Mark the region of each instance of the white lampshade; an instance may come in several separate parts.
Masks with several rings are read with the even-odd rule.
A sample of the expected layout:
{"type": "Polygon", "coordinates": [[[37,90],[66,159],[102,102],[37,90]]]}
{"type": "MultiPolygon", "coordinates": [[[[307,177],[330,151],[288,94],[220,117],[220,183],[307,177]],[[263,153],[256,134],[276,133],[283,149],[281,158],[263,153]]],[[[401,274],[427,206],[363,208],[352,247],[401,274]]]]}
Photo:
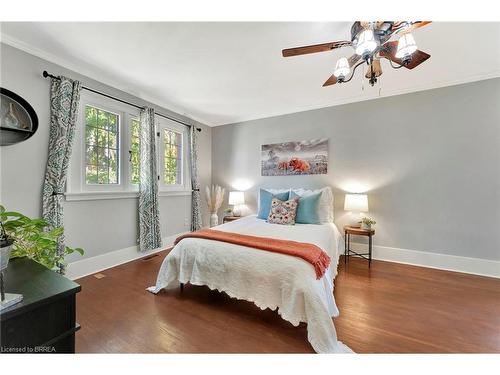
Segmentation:
{"type": "Polygon", "coordinates": [[[345,196],[344,211],[359,212],[368,212],[368,199],[366,194],[346,194],[345,196]]]}
{"type": "Polygon", "coordinates": [[[365,55],[363,54],[372,53],[377,47],[377,43],[375,40],[373,32],[371,29],[366,29],[360,34],[357,43],[355,53],[361,56],[365,55]]]}
{"type": "Polygon", "coordinates": [[[347,58],[343,57],[337,61],[336,66],[333,75],[338,78],[339,76],[346,77],[350,72],[350,67],[347,58]]]}
{"type": "Polygon", "coordinates": [[[397,50],[395,56],[400,59],[406,56],[409,56],[418,49],[417,45],[414,38],[411,33],[408,33],[403,35],[399,38],[397,50]]]}
{"type": "Polygon", "coordinates": [[[229,193],[228,204],[231,205],[242,205],[245,203],[244,200],[244,192],[240,191],[232,191],[229,193]]]}

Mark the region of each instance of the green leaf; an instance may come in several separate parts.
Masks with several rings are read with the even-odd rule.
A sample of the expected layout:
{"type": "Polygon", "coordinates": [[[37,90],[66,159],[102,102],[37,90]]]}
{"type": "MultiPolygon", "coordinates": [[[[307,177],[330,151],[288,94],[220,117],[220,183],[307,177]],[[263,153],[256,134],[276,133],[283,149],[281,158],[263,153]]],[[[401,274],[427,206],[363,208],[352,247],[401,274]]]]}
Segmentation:
{"type": "Polygon", "coordinates": [[[79,253],[79,254],[83,256],[84,254],[84,250],[81,248],[74,248],[75,251],[79,253]]]}
{"type": "Polygon", "coordinates": [[[72,253],[76,251],[83,256],[84,251],[80,248],[75,249],[66,247],[64,254],[58,254],[58,239],[65,232],[63,227],[54,228],[47,231],[49,226],[46,220],[39,218],[32,219],[18,212],[5,211],[4,207],[0,205],[0,218],[8,236],[14,240],[11,256],[13,258],[26,256],[32,259],[50,269],[55,269],[60,264],[64,264],[64,256],[72,253]]]}

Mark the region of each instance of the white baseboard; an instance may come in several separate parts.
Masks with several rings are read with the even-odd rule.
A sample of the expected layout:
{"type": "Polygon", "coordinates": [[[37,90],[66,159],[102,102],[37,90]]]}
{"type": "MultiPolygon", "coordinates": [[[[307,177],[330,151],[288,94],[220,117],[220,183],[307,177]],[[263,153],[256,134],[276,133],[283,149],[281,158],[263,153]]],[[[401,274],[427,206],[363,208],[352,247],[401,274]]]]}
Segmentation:
{"type": "MultiPolygon", "coordinates": [[[[373,245],[373,259],[400,263],[412,265],[471,274],[500,278],[500,261],[466,257],[443,254],[428,252],[404,249],[380,246],[373,245]]],[[[359,252],[368,252],[368,248],[367,244],[355,243],[351,243],[352,249],[359,252]]]]}
{"type": "MultiPolygon", "coordinates": [[[[425,267],[499,278],[500,278],[500,261],[466,257],[412,250],[380,246],[373,245],[373,259],[425,267]]],[[[138,246],[134,246],[109,252],[98,256],[87,258],[67,264],[66,276],[73,280],[99,272],[109,268],[157,253],[172,245],[175,239],[183,233],[179,233],[162,239],[164,245],[160,248],[145,252],[138,252],[138,246]]],[[[367,245],[359,243],[351,243],[353,250],[360,252],[367,252],[367,245]]]]}
{"type": "Polygon", "coordinates": [[[87,258],[67,264],[66,275],[65,276],[73,280],[99,272],[109,268],[154,254],[163,250],[168,247],[173,245],[175,239],[183,233],[179,233],[162,239],[163,247],[144,252],[138,252],[138,246],[133,246],[126,248],[113,251],[96,256],[87,258]]]}

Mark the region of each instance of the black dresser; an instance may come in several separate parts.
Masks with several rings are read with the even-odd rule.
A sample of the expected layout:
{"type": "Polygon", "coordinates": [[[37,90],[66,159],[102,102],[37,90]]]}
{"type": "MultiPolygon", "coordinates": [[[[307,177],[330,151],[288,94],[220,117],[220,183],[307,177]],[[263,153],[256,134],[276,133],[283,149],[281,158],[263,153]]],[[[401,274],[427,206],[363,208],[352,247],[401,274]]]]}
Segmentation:
{"type": "Polygon", "coordinates": [[[76,321],[76,294],[82,289],[79,285],[59,274],[27,258],[10,259],[8,267],[4,272],[5,288],[7,293],[18,293],[23,295],[23,301],[0,312],[1,339],[0,348],[0,353],[75,353],[75,334],[79,327],[76,321]]]}

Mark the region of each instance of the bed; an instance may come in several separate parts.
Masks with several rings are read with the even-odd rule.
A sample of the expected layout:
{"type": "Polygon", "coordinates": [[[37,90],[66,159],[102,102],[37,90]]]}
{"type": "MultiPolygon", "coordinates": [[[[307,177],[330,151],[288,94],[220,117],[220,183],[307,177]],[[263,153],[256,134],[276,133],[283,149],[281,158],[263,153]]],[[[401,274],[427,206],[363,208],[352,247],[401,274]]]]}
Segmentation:
{"type": "Polygon", "coordinates": [[[333,223],[317,224],[275,225],[252,215],[215,227],[217,230],[236,233],[311,243],[318,246],[330,256],[331,263],[323,277],[317,279],[314,269],[310,264],[300,258],[223,242],[196,238],[186,238],[179,242],[167,256],[161,266],[155,286],[148,288],[150,292],[157,293],[164,288],[170,289],[179,287],[179,283],[190,283],[196,285],[206,285],[211,289],[225,292],[231,297],[252,302],[263,310],[267,308],[274,310],[285,320],[296,326],[301,322],[307,323],[308,340],[317,353],[346,353],[352,351],[338,340],[332,318],[338,316],[339,312],[333,296],[334,280],[337,273],[338,260],[344,246],[341,235],[333,223]]]}

